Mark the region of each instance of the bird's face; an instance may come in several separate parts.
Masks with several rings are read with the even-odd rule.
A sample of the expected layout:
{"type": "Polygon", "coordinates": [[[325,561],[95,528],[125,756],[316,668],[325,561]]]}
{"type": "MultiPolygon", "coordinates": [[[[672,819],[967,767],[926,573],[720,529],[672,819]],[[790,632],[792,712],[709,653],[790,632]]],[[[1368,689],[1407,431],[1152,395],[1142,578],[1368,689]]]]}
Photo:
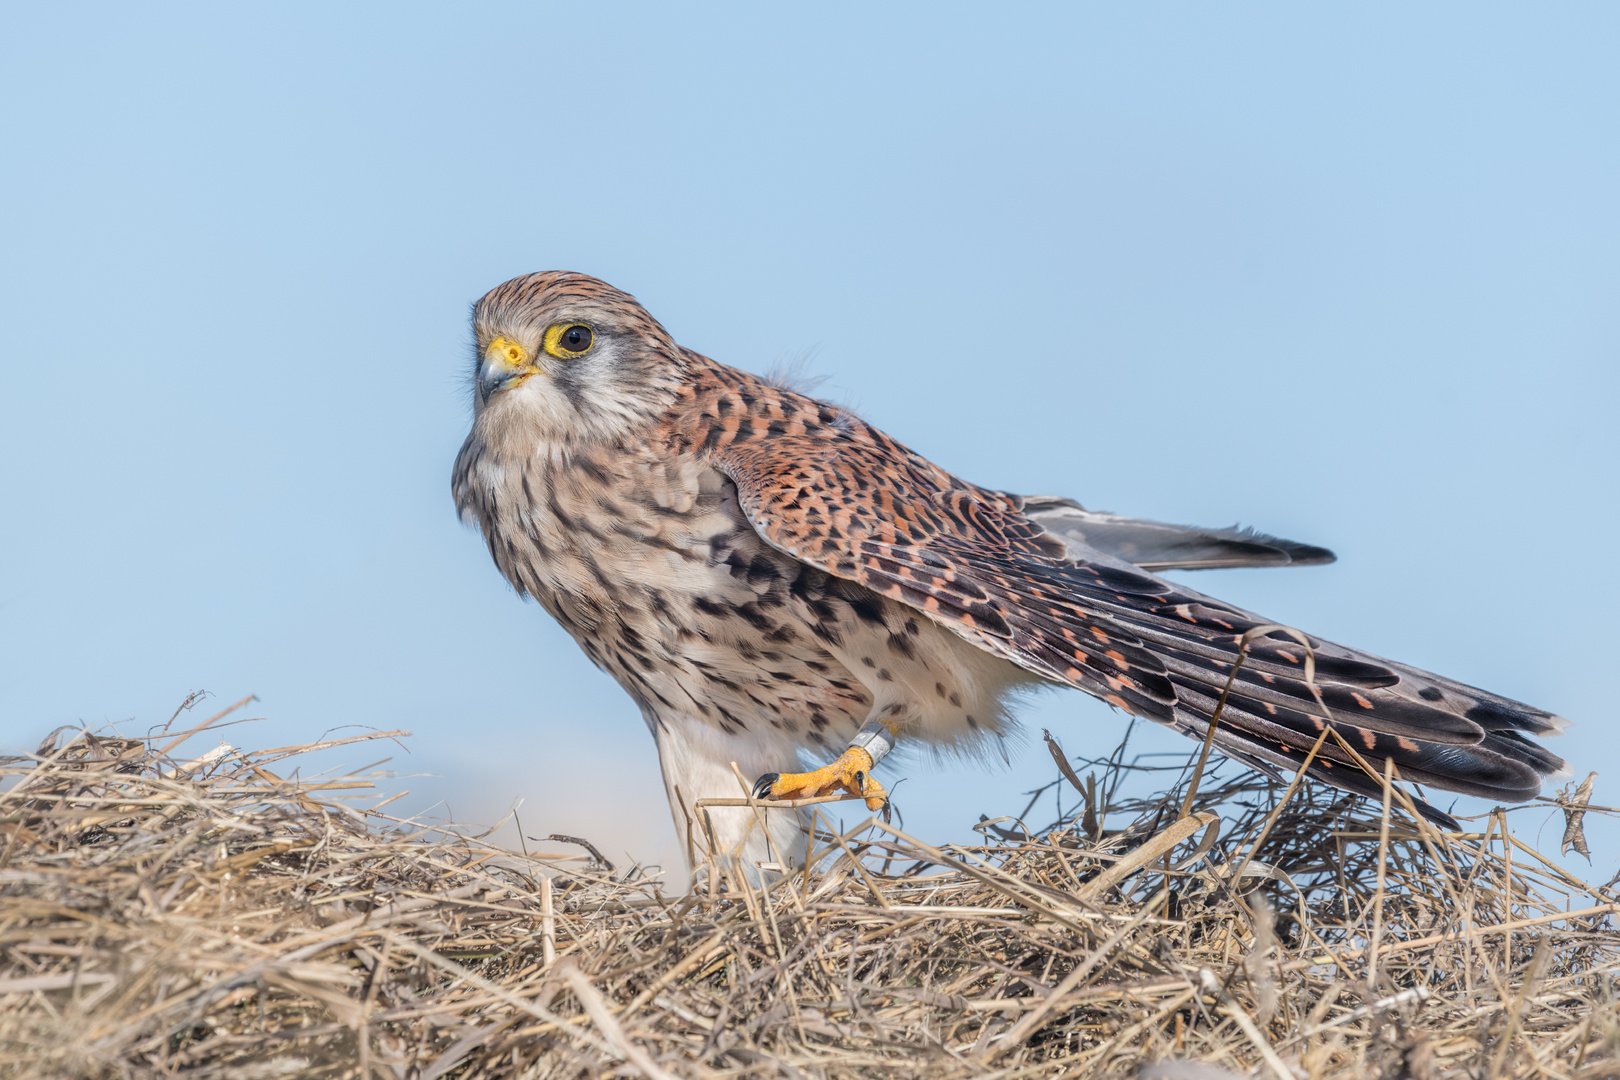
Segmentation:
{"type": "Polygon", "coordinates": [[[545,271],[513,279],[486,294],[474,308],[476,425],[494,442],[513,437],[542,444],[535,449],[567,449],[582,443],[619,440],[660,416],[674,399],[684,367],[680,352],[666,331],[629,295],[585,275],[545,271]]]}

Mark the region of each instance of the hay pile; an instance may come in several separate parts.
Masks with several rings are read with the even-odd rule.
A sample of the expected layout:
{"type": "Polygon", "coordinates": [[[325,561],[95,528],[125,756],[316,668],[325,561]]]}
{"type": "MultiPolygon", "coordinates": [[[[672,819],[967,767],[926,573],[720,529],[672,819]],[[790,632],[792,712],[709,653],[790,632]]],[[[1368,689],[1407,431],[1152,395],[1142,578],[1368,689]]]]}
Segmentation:
{"type": "Polygon", "coordinates": [[[73,731],[6,765],[0,820],[0,1075],[26,1077],[571,1077],[1128,1077],[1146,1063],[1188,1058],[1266,1077],[1620,1076],[1617,896],[1576,880],[1512,836],[1506,814],[1491,814],[1475,833],[1446,835],[1404,813],[1398,791],[1389,812],[1309,782],[1290,792],[1261,778],[1205,776],[1195,798],[1125,799],[1120,755],[1057,781],[1092,793],[1047,829],[1010,819],[982,824],[982,845],[934,847],[877,821],[840,835],[818,830],[816,867],[761,888],[711,862],[687,895],[562,842],[525,856],[443,829],[425,830],[353,801],[363,777],[294,782],[279,761],[312,746],[171,760],[175,739],[120,739],[73,731]]]}

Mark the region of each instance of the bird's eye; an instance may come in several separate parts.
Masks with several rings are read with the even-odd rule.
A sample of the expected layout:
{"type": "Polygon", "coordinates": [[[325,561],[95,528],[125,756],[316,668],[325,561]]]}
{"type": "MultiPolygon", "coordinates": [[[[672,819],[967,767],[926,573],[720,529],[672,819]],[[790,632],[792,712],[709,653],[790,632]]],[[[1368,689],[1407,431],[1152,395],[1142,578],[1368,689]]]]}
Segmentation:
{"type": "Polygon", "coordinates": [[[582,355],[590,349],[594,340],[593,330],[585,324],[557,324],[548,329],[545,336],[545,347],[547,352],[560,358],[570,358],[582,355]]]}

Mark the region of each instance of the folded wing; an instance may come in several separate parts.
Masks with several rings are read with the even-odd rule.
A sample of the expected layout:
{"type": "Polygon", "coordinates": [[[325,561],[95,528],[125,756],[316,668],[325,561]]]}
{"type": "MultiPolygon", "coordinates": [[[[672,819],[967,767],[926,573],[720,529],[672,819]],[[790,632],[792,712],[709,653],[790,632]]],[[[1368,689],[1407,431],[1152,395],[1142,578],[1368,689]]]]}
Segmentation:
{"type": "MultiPolygon", "coordinates": [[[[967,484],[857,419],[808,422],[801,412],[826,406],[811,402],[777,424],[769,439],[707,434],[701,438],[714,463],[737,484],[741,508],[764,539],[792,556],[915,608],[966,639],[1042,677],[1075,686],[1128,711],[1202,738],[1240,653],[1244,634],[1270,621],[1145,572],[1131,556],[1150,566],[1270,565],[1331,559],[1325,550],[1254,536],[1103,519],[1063,500],[1012,496],[967,484]],[[1093,547],[1093,534],[1114,550],[1093,547]]],[[[1270,772],[1296,768],[1328,722],[1369,762],[1393,759],[1403,778],[1507,802],[1529,799],[1564,763],[1526,737],[1557,732],[1564,722],[1549,713],[1427,672],[1319,639],[1310,639],[1315,679],[1306,680],[1307,651],[1285,633],[1273,632],[1249,644],[1217,727],[1216,742],[1227,754],[1270,772]]],[[[1312,774],[1349,790],[1375,794],[1379,788],[1330,737],[1311,768],[1312,774]]]]}
{"type": "Polygon", "coordinates": [[[1151,572],[1175,569],[1201,569],[1319,565],[1335,561],[1335,555],[1329,549],[1282,539],[1247,529],[1217,529],[1178,525],[1089,510],[1070,499],[1053,496],[1023,496],[1021,508],[1025,515],[1068,545],[1071,557],[1084,559],[1101,551],[1151,572]]]}

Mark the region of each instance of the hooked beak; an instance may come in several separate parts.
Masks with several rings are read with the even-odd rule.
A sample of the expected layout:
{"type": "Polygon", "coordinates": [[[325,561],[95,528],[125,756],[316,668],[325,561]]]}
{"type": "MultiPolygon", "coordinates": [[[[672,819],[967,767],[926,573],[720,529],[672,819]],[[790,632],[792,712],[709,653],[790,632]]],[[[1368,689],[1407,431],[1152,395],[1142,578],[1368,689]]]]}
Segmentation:
{"type": "Polygon", "coordinates": [[[521,345],[503,337],[496,337],[486,348],[478,370],[476,381],[481,403],[486,403],[495,393],[521,383],[540,371],[530,360],[528,350],[521,345]]]}

